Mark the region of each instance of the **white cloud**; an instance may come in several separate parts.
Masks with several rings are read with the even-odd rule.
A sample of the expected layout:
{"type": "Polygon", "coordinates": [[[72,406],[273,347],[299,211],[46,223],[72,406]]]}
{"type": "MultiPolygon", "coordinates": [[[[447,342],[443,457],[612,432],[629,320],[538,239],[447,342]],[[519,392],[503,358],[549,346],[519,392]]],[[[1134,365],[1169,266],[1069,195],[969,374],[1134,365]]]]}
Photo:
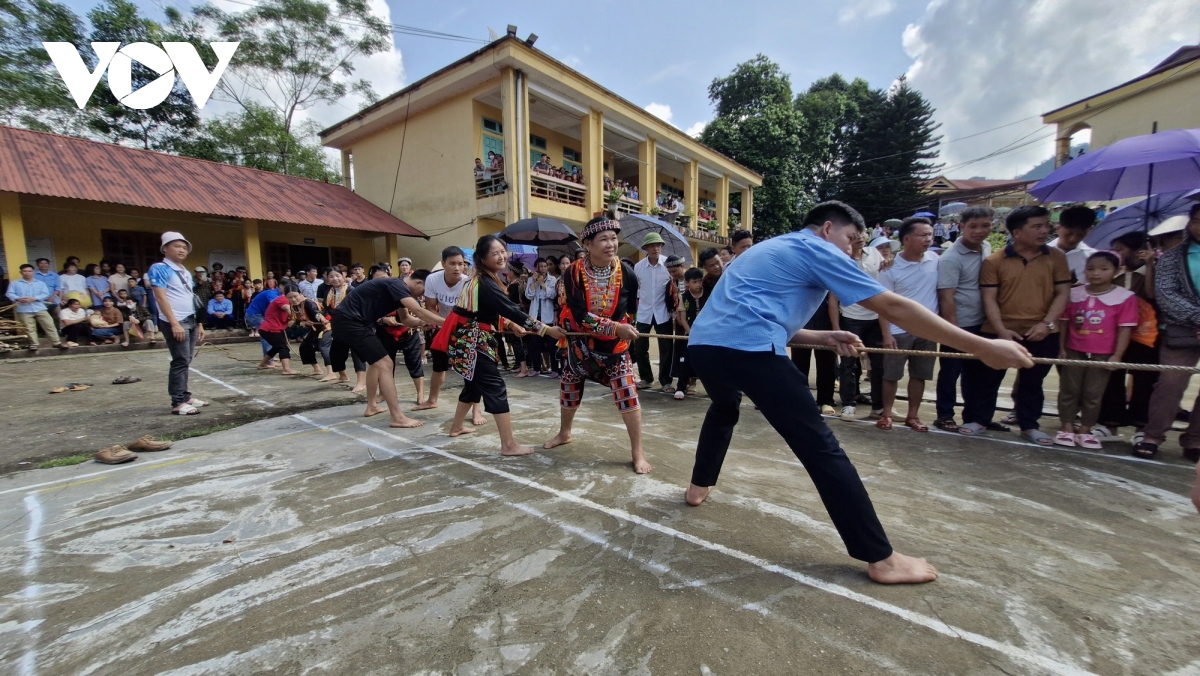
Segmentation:
{"type": "Polygon", "coordinates": [[[673,115],[670,105],[653,102],[644,107],[646,111],[664,121],[664,122],[671,123],[673,115]]]}
{"type": "Polygon", "coordinates": [[[853,0],[845,5],[839,14],[839,23],[848,23],[859,20],[868,20],[884,16],[892,12],[895,8],[894,0],[853,0]]]}
{"type": "Polygon", "coordinates": [[[686,129],[685,133],[690,136],[695,137],[699,135],[704,130],[708,123],[703,121],[698,121],[686,129]]]}
{"type": "MultiPolygon", "coordinates": [[[[1041,114],[1119,84],[1145,72],[1192,36],[1181,30],[1164,35],[1164,27],[1200,25],[1200,5],[1191,0],[1166,0],[1136,4],[1123,0],[1013,0],[1001,3],[973,3],[932,1],[919,21],[903,31],[902,45],[913,61],[907,73],[912,84],[932,102],[945,140],[956,139],[1041,114]]],[[[1028,119],[1003,129],[943,146],[940,159],[948,165],[962,164],[1010,145],[1031,144],[997,157],[948,171],[954,177],[985,175],[992,178],[1010,178],[1053,155],[1053,127],[1042,125],[1039,119],[1028,119]]]]}

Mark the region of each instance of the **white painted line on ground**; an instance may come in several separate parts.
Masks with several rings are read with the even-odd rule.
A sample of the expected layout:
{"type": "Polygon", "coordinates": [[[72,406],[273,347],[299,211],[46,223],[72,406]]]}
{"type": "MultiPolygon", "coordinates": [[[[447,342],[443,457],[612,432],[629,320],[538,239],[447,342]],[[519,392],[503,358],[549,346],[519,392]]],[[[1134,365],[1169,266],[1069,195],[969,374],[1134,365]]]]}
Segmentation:
{"type": "Polygon", "coordinates": [[[60,479],[33,484],[27,486],[7,489],[0,491],[0,495],[22,492],[31,492],[37,489],[58,484],[71,482],[116,472],[125,472],[135,469],[165,462],[178,461],[179,456],[173,456],[138,463],[131,467],[120,467],[67,477],[60,479]]]}
{"type": "MultiPolygon", "coordinates": [[[[205,373],[193,367],[189,366],[189,370],[242,396],[247,397],[253,397],[250,394],[223,381],[205,373]]],[[[276,405],[260,398],[252,398],[252,401],[272,408],[276,405]]]]}
{"type": "MultiPolygon", "coordinates": [[[[36,601],[39,591],[39,587],[35,579],[38,572],[42,546],[40,539],[40,532],[43,520],[43,511],[36,494],[25,495],[24,503],[29,517],[29,524],[24,541],[26,549],[26,558],[22,572],[26,579],[26,586],[21,595],[27,610],[39,607],[36,601]]],[[[35,675],[38,656],[39,620],[27,622],[26,649],[22,657],[19,673],[23,676],[31,676],[35,675]]]]}
{"type": "MultiPolygon", "coordinates": [[[[366,430],[412,446],[481,471],[548,494],[560,500],[593,510],[746,563],[765,571],[783,576],[803,585],[868,606],[946,636],[960,639],[977,646],[995,651],[1012,659],[1062,674],[1086,674],[1091,673],[1078,666],[1057,661],[1049,657],[947,624],[942,620],[887,603],[844,587],[772,563],[757,556],[728,547],[644,518],[618,508],[610,507],[515,474],[488,466],[482,463],[375,428],[360,422],[359,426],[366,430]]],[[[368,445],[373,445],[368,441],[337,431],[368,445]]],[[[308,424],[315,424],[296,414],[294,417],[308,424]]]]}

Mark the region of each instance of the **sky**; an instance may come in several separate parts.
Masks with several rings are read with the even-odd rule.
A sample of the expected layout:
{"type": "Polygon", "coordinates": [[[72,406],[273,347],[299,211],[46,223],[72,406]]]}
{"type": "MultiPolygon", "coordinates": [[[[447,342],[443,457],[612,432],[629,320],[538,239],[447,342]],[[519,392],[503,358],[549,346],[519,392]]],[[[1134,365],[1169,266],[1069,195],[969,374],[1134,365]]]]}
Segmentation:
{"type": "MultiPolygon", "coordinates": [[[[1052,127],[1042,125],[1038,115],[1137,77],[1183,45],[1200,43],[1200,3],[1193,0],[966,0],[761,0],[753,4],[693,0],[689,2],[592,1],[499,3],[492,1],[403,2],[399,0],[370,0],[374,11],[387,22],[481,40],[468,42],[395,34],[393,50],[359,61],[356,76],[370,79],[379,95],[388,94],[474,51],[489,37],[489,28],[502,35],[509,23],[518,26],[518,36],[539,35],[535,46],[688,133],[698,133],[714,114],[706,93],[709,83],[760,52],[781,65],[796,92],[835,72],[885,89],[902,74],[933,103],[943,140],[939,156],[951,178],[1011,178],[1053,155],[1052,127]]],[[[312,108],[304,114],[324,127],[352,114],[360,102],[349,101],[312,108]]],[[[135,0],[149,16],[159,17],[167,4],[187,10],[195,0],[135,0]]],[[[95,4],[95,0],[66,0],[81,15],[95,4]]],[[[228,11],[245,8],[228,0],[215,0],[228,11]]],[[[223,107],[209,103],[205,115],[219,114],[223,107]]]]}

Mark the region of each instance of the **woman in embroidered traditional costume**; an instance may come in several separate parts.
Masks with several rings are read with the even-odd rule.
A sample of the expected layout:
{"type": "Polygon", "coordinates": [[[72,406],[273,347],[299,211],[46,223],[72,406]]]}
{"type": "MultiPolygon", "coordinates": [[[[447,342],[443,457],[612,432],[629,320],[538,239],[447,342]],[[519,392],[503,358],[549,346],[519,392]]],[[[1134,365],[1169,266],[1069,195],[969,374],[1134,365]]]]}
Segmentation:
{"type": "Polygon", "coordinates": [[[645,459],[642,447],[640,406],[635,381],[635,372],[629,353],[630,344],[638,337],[636,327],[629,322],[628,313],[636,310],[638,286],[633,268],[617,259],[619,223],[606,217],[599,217],[587,223],[581,236],[587,255],[571,264],[562,274],[560,285],[561,317],[560,326],[572,333],[587,333],[587,337],[571,337],[559,343],[565,350],[560,381],[560,432],[543,446],[548,449],[571,442],[572,421],[581,401],[585,378],[611,388],[616,405],[621,414],[630,437],[634,470],[639,474],[651,472],[651,466],[645,459]]]}
{"type": "Polygon", "coordinates": [[[456,436],[473,432],[473,428],[465,426],[465,419],[473,404],[483,401],[485,411],[494,416],[500,437],[502,455],[528,455],[536,450],[531,447],[517,445],[513,436],[505,382],[499,373],[495,334],[508,327],[520,337],[528,331],[560,339],[566,335],[561,328],[548,326],[531,318],[507,297],[504,284],[497,275],[507,267],[508,252],[503,242],[493,235],[486,235],[478,241],[473,258],[476,273],[466,284],[452,313],[448,316],[433,343],[433,348],[449,354],[451,367],[465,379],[466,383],[461,393],[449,435],[456,436]]]}

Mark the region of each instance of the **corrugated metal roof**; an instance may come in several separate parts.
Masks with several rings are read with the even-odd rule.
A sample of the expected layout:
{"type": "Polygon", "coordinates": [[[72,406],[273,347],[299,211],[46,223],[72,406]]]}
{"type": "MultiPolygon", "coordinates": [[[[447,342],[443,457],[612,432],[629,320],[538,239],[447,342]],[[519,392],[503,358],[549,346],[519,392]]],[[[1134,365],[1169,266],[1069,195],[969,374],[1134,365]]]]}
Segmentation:
{"type": "Polygon", "coordinates": [[[322,226],[423,238],[425,234],[342,186],[259,170],[58,135],[0,126],[0,191],[78,199],[236,218],[253,218],[265,221],[322,226]]]}

